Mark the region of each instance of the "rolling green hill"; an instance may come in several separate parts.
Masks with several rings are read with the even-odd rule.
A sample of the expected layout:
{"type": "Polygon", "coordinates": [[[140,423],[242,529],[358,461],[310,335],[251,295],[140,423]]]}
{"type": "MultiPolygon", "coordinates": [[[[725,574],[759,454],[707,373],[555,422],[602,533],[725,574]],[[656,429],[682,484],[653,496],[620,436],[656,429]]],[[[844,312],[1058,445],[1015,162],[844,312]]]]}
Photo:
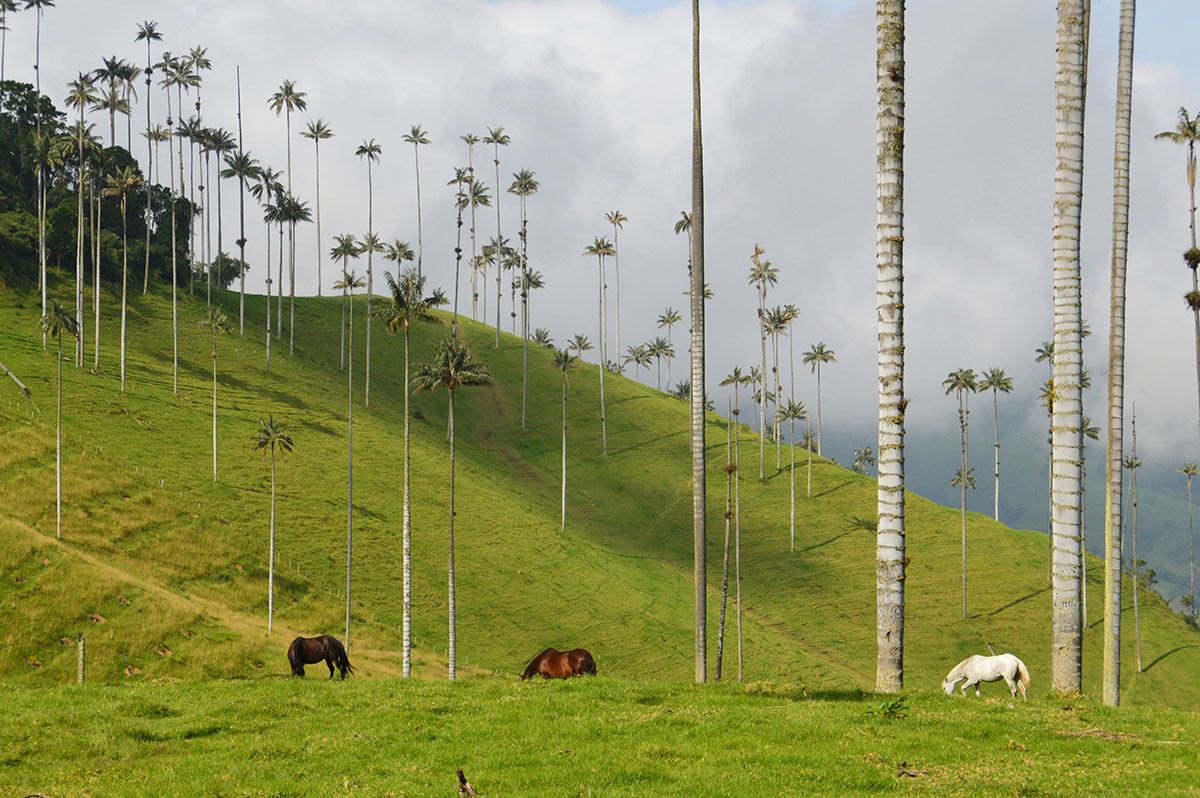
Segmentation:
{"type": "MultiPolygon", "coordinates": [[[[181,382],[178,398],[171,394],[170,296],[161,291],[131,301],[129,387],[119,387],[117,300],[106,293],[101,366],[83,368],[64,363],[64,505],[62,541],[54,538],[54,361],[42,350],[35,296],[0,288],[0,358],[31,387],[32,404],[5,381],[0,391],[0,677],[45,685],[74,678],[74,635],[88,632],[90,677],[103,680],[256,676],[286,672],[284,650],[294,633],[342,633],[345,589],[346,375],[338,367],[338,300],[298,299],[295,356],[287,356],[287,334],[272,346],[272,373],[264,371],[263,297],[248,297],[247,334],[219,340],[220,470],[211,480],[209,339],[195,325],[205,312],[202,296],[181,301],[181,382]],[[290,425],[297,450],[279,464],[277,616],[273,635],[265,633],[269,468],[250,443],[259,419],[270,413],[290,425]]],[[[506,335],[497,351],[488,328],[468,321],[461,326],[477,357],[491,365],[496,386],[463,391],[458,402],[457,554],[459,667],[467,673],[514,674],[545,645],[589,647],[606,676],[685,680],[691,678],[691,532],[687,405],[622,377],[608,377],[610,455],[600,457],[597,369],[589,365],[571,374],[567,530],[559,532],[560,381],[546,350],[531,347],[529,429],[520,429],[520,340],[506,335]]],[[[768,450],[769,479],[757,480],[757,442],[742,430],[742,491],[744,678],[800,682],[812,688],[870,688],[874,664],[874,481],[822,460],[813,461],[811,499],[799,470],[796,551],[788,550],[788,479],[768,450]]],[[[970,619],[961,620],[958,512],[909,495],[907,686],[933,689],[951,666],[969,653],[1011,650],[1030,664],[1036,696],[1048,686],[1049,618],[1045,537],[969,516],[970,619]]],[[[370,407],[363,405],[361,322],[355,324],[355,534],[352,657],[366,677],[400,672],[401,347],[375,323],[370,407]]],[[[414,639],[418,675],[440,676],[446,650],[447,405],[442,395],[419,395],[413,401],[414,639]]],[[[1144,674],[1135,675],[1131,610],[1125,628],[1125,697],[1131,702],[1200,706],[1200,637],[1150,592],[1141,593],[1144,674]]],[[[710,421],[709,656],[715,658],[723,526],[725,426],[715,415],[710,421]]],[[[1091,562],[1084,687],[1099,692],[1101,568],[1091,562]]],[[[421,362],[447,327],[429,324],[414,330],[413,360],[421,362]]],[[[725,677],[737,673],[732,614],[726,644],[725,677]]],[[[224,295],[221,303],[236,322],[237,296],[224,295]]]]}

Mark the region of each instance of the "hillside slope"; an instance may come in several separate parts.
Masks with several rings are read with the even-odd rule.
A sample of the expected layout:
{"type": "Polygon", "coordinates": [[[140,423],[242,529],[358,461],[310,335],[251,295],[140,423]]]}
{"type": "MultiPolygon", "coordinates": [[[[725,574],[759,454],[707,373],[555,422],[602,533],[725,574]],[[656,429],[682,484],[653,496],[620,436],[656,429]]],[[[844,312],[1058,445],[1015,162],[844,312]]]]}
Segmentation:
{"type": "MultiPolygon", "coordinates": [[[[264,371],[263,297],[248,297],[247,334],[220,337],[220,470],[212,482],[209,339],[195,327],[205,310],[201,297],[182,300],[180,396],[171,396],[170,298],[162,291],[131,300],[128,388],[119,392],[116,301],[106,293],[101,369],[83,368],[64,363],[64,511],[62,544],[54,536],[54,358],[42,351],[34,296],[0,289],[1,358],[31,386],[36,408],[4,383],[0,399],[0,676],[61,683],[74,673],[73,634],[87,630],[94,678],[241,676],[285,671],[284,648],[293,633],[343,633],[346,548],[346,375],[338,367],[338,300],[298,299],[295,356],[287,356],[287,333],[272,345],[272,373],[264,371]],[[277,628],[266,636],[267,464],[250,446],[257,420],[271,413],[291,426],[296,452],[279,463],[277,628]]],[[[514,673],[544,645],[587,646],[608,675],[687,679],[691,672],[691,520],[686,405],[625,378],[607,377],[610,456],[600,457],[597,369],[589,365],[571,374],[567,531],[559,533],[560,382],[545,350],[531,346],[529,428],[520,430],[520,340],[506,335],[497,351],[489,328],[467,321],[462,332],[496,376],[495,387],[462,391],[458,409],[457,551],[459,664],[468,671],[514,673]]],[[[810,499],[798,465],[796,548],[788,551],[788,479],[768,449],[768,480],[757,480],[757,443],[742,430],[742,509],[745,678],[799,681],[814,687],[870,687],[874,680],[874,481],[816,459],[810,499]]],[[[1038,695],[1048,684],[1049,614],[1045,535],[1010,530],[979,515],[970,515],[970,619],[961,620],[958,512],[910,495],[907,685],[932,688],[956,661],[991,645],[1020,654],[1031,666],[1038,695]]],[[[363,405],[362,297],[355,308],[355,507],[352,653],[365,675],[398,673],[400,640],[401,366],[399,341],[374,327],[370,408],[363,405]]],[[[418,674],[439,675],[445,654],[447,470],[445,397],[420,394],[413,403],[414,633],[418,674]]],[[[1200,639],[1152,593],[1141,593],[1144,673],[1133,675],[1132,613],[1126,626],[1126,695],[1130,701],[1200,705],[1200,639]]],[[[710,424],[710,656],[715,657],[724,505],[725,426],[714,416],[710,424]]],[[[1093,561],[1085,661],[1085,689],[1099,692],[1101,570],[1093,561]]],[[[413,362],[423,361],[447,327],[428,324],[414,329],[413,362]]],[[[732,614],[726,644],[725,676],[737,673],[732,614]]],[[[236,323],[237,296],[226,295],[221,302],[236,323]]]]}

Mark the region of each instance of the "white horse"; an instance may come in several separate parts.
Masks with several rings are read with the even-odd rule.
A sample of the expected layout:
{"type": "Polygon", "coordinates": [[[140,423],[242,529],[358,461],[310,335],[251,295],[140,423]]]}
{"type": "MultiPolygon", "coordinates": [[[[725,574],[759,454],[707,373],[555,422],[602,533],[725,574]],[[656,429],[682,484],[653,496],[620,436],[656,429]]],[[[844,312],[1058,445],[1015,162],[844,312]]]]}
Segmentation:
{"type": "Polygon", "coordinates": [[[961,690],[964,697],[969,687],[974,686],[976,696],[980,695],[979,682],[994,682],[1003,679],[1007,684],[1014,699],[1019,688],[1023,699],[1027,700],[1026,692],[1031,679],[1027,668],[1021,660],[1012,654],[1005,654],[993,656],[974,655],[962,661],[949,672],[943,681],[942,688],[946,695],[952,695],[957,682],[964,679],[961,690]]]}

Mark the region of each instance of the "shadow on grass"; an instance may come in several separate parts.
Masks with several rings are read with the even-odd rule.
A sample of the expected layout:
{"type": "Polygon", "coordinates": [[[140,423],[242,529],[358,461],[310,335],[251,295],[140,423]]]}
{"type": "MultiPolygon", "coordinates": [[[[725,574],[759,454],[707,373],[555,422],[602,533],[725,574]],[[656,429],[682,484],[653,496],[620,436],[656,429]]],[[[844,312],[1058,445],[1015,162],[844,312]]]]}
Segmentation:
{"type": "Polygon", "coordinates": [[[989,617],[993,617],[1004,611],[1013,607],[1016,605],[1035,597],[1050,590],[1050,587],[1046,587],[1033,591],[1010,602],[988,613],[989,617]]]}
{"type": "Polygon", "coordinates": [[[1158,656],[1143,669],[1143,673],[1148,672],[1158,664],[1172,655],[1186,649],[1200,648],[1200,644],[1185,644],[1174,648],[1158,656]]]}
{"type": "Polygon", "coordinates": [[[813,498],[818,498],[834,492],[853,483],[851,480],[846,480],[842,482],[821,491],[816,492],[813,494],[813,498]]]}

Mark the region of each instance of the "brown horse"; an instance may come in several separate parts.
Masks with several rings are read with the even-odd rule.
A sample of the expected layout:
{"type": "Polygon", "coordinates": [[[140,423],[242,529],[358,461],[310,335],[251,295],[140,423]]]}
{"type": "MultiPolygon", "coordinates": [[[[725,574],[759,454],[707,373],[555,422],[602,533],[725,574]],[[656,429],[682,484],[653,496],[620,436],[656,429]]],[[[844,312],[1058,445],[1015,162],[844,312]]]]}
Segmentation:
{"type": "Polygon", "coordinates": [[[315,664],[324,660],[329,670],[329,679],[333,678],[336,666],[344,680],[348,673],[353,675],[354,669],[350,664],[344,645],[337,639],[327,634],[313,638],[298,637],[293,640],[288,649],[287,654],[293,675],[304,677],[304,664],[315,664]]]}
{"type": "Polygon", "coordinates": [[[529,664],[522,675],[522,680],[529,679],[538,674],[547,679],[554,678],[564,679],[585,674],[596,675],[597,671],[595,662],[592,656],[587,650],[580,648],[562,652],[554,648],[547,648],[535,657],[529,664]]]}

